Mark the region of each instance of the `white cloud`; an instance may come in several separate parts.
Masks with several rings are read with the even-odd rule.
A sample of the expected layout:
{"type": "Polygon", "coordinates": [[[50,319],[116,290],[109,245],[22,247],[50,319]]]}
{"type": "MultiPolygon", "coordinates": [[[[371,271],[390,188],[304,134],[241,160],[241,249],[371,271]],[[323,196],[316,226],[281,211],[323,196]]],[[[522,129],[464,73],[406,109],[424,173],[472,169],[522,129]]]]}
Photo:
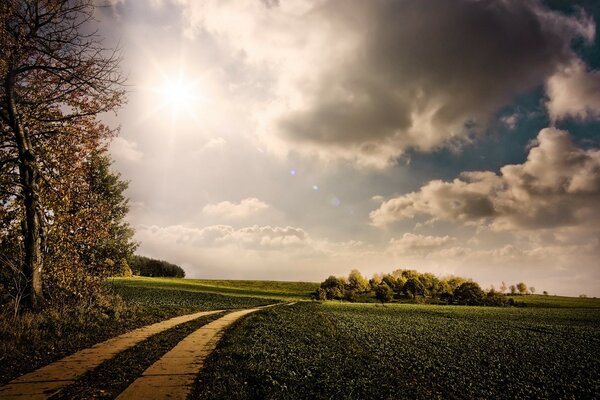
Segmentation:
{"type": "Polygon", "coordinates": [[[133,162],[141,160],[143,157],[143,153],[138,149],[138,145],[136,142],[130,141],[122,137],[117,137],[112,140],[110,147],[110,152],[114,158],[118,160],[129,161],[133,162]]]}
{"type": "Polygon", "coordinates": [[[519,120],[519,116],[517,113],[513,113],[513,114],[501,117],[501,122],[505,124],[508,128],[512,130],[515,129],[519,120]]]}
{"type": "Polygon", "coordinates": [[[214,204],[208,204],[202,208],[202,212],[207,215],[228,218],[244,218],[261,212],[270,208],[268,204],[256,198],[246,198],[237,203],[225,201],[214,204]]]}
{"type": "Polygon", "coordinates": [[[423,255],[449,247],[457,242],[456,238],[448,236],[440,236],[422,235],[409,233],[405,233],[401,238],[396,239],[394,238],[390,240],[387,250],[395,254],[406,255],[412,255],[416,254],[423,255]]]}
{"type": "Polygon", "coordinates": [[[546,90],[548,98],[546,105],[551,119],[555,121],[570,117],[582,120],[595,119],[600,118],[600,71],[589,71],[581,60],[577,59],[560,70],[555,74],[549,78],[546,84],[546,90]]]}
{"type": "Polygon", "coordinates": [[[227,140],[221,137],[216,137],[209,140],[201,147],[201,151],[211,151],[223,149],[227,144],[227,140]]]}
{"type": "Polygon", "coordinates": [[[567,16],[544,8],[540,2],[513,0],[495,2],[458,0],[403,1],[317,0],[274,2],[212,0],[203,2],[180,0],[188,25],[187,34],[207,33],[213,36],[221,48],[233,54],[240,70],[255,72],[248,80],[265,83],[264,101],[256,101],[255,115],[259,121],[261,139],[269,149],[282,153],[292,151],[319,156],[324,159],[344,159],[353,161],[359,166],[384,167],[394,162],[408,148],[426,151],[458,146],[484,130],[490,118],[517,95],[540,85],[560,67],[576,57],[570,46],[572,40],[579,36],[590,43],[595,35],[594,21],[586,15],[567,16]]]}
{"type": "Polygon", "coordinates": [[[524,164],[502,166],[499,175],[489,171],[466,172],[451,182],[432,180],[417,191],[388,200],[370,214],[373,224],[381,226],[401,219],[412,218],[421,213],[435,218],[455,222],[486,225],[496,230],[531,230],[571,226],[590,226],[596,229],[600,228],[597,209],[600,202],[600,149],[581,149],[575,145],[567,132],[547,127],[540,132],[524,164]]]}

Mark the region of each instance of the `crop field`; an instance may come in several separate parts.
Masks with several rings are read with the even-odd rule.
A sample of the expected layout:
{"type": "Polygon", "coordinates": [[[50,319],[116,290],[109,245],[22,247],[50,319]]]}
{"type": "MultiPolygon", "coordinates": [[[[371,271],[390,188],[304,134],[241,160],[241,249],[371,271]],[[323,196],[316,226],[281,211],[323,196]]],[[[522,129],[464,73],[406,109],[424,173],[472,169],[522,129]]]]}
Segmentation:
{"type": "Polygon", "coordinates": [[[402,304],[383,306],[369,304],[325,303],[298,303],[290,307],[279,307],[251,315],[230,330],[219,347],[209,358],[194,390],[193,399],[232,398],[236,399],[365,398],[454,398],[598,398],[600,394],[600,302],[596,301],[594,307],[565,309],[557,308],[507,308],[411,305],[402,304]]]}
{"type": "Polygon", "coordinates": [[[138,305],[146,309],[152,309],[171,310],[176,314],[180,314],[192,312],[198,310],[232,309],[237,308],[246,308],[274,303],[278,301],[274,299],[244,296],[232,296],[209,292],[205,292],[186,290],[180,290],[166,286],[146,286],[124,285],[115,282],[114,287],[115,292],[122,296],[128,303],[138,305]]]}
{"type": "Polygon", "coordinates": [[[288,300],[309,299],[310,293],[315,291],[319,285],[318,283],[302,282],[266,281],[232,280],[209,280],[191,279],[135,277],[133,278],[115,278],[111,279],[114,286],[119,290],[125,290],[122,288],[132,287],[137,289],[143,288],[192,292],[215,293],[229,296],[250,297],[257,297],[278,300],[288,300]]]}

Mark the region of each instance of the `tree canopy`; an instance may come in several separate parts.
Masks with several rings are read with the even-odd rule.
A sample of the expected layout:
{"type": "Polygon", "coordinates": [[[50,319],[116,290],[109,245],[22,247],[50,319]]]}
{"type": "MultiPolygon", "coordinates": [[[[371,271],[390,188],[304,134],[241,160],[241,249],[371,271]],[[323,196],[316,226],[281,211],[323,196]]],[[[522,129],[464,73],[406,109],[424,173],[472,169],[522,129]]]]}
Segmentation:
{"type": "Polygon", "coordinates": [[[132,232],[123,219],[128,207],[123,193],[127,184],[111,171],[106,148],[117,132],[99,122],[98,117],[101,113],[114,111],[123,103],[125,96],[117,52],[102,45],[102,38],[93,33],[95,2],[91,0],[6,0],[0,3],[0,183],[0,244],[3,282],[13,282],[4,286],[16,302],[25,299],[32,309],[39,309],[44,301],[71,300],[93,295],[102,278],[112,273],[133,251],[132,232]]]}

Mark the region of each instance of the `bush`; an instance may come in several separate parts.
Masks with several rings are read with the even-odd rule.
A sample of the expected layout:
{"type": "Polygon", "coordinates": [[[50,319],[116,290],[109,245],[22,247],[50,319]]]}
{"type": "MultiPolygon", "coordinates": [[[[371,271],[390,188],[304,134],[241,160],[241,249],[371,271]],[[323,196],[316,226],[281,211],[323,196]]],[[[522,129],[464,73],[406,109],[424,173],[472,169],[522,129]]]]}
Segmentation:
{"type": "Polygon", "coordinates": [[[487,294],[484,300],[484,304],[490,306],[507,306],[509,305],[509,301],[507,297],[503,294],[495,291],[490,290],[487,294]]]}

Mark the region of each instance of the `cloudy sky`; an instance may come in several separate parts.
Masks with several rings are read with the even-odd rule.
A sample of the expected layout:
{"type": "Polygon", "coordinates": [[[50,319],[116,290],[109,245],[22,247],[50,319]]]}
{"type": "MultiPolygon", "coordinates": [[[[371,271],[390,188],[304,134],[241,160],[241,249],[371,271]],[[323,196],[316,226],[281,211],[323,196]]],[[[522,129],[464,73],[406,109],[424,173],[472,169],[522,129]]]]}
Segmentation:
{"type": "Polygon", "coordinates": [[[141,253],[181,264],[190,277],[301,280],[316,281],[357,268],[367,275],[402,268],[471,277],[486,286],[522,281],[551,293],[600,295],[600,50],[596,32],[600,19],[598,2],[451,0],[116,0],[99,12],[101,31],[110,45],[119,44],[130,90],[129,101],[117,116],[106,116],[107,122],[121,125],[121,135],[110,145],[115,166],[130,183],[131,215],[141,253]]]}

